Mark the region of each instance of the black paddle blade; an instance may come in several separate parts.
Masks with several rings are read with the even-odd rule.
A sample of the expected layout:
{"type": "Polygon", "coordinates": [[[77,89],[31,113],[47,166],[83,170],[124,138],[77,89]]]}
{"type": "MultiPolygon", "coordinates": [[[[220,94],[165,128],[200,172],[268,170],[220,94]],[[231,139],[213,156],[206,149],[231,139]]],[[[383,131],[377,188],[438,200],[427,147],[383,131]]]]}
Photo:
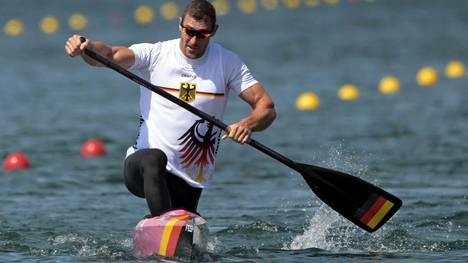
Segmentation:
{"type": "Polygon", "coordinates": [[[358,226],[369,232],[373,232],[377,230],[395,214],[402,205],[402,201],[395,196],[363,180],[351,175],[329,169],[305,164],[298,164],[298,169],[314,193],[323,201],[333,209],[358,226]]]}

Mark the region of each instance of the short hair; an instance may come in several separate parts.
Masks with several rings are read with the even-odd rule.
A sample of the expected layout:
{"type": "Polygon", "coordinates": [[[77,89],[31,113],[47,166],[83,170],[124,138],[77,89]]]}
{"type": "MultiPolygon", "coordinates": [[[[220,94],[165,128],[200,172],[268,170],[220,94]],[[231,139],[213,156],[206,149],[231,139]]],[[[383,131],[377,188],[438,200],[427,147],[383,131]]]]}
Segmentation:
{"type": "Polygon", "coordinates": [[[209,2],[205,0],[191,0],[187,6],[186,7],[183,14],[182,21],[183,23],[183,20],[187,14],[194,18],[196,21],[210,22],[213,28],[213,30],[216,24],[216,12],[214,6],[209,2]]]}

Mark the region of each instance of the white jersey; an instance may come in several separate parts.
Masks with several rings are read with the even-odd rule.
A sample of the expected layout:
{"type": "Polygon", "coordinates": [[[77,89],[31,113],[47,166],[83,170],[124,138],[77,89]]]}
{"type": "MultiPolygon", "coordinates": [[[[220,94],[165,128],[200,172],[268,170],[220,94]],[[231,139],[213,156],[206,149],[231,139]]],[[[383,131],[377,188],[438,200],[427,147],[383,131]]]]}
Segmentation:
{"type": "MultiPolygon", "coordinates": [[[[229,90],[233,90],[237,94],[257,83],[246,66],[238,56],[215,43],[209,43],[207,49],[202,57],[194,60],[186,57],[181,51],[179,45],[180,38],[168,41],[151,44],[146,43],[133,45],[129,48],[135,53],[135,63],[130,69],[139,72],[142,77],[156,86],[164,87],[164,90],[208,114],[222,120],[227,102],[229,90]]],[[[185,109],[154,93],[144,87],[140,87],[140,110],[141,116],[139,134],[135,145],[129,148],[127,152],[127,157],[138,149],[155,148],[162,150],[168,157],[167,170],[182,178],[192,186],[203,188],[212,182],[218,145],[223,131],[185,109]]]]}

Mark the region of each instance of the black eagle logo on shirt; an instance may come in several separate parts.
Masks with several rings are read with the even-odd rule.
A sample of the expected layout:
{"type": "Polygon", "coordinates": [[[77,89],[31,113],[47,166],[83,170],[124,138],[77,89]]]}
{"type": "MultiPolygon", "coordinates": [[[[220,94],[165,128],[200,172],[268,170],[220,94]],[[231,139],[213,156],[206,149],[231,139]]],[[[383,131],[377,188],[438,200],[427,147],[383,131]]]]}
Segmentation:
{"type": "Polygon", "coordinates": [[[215,148],[216,140],[218,133],[213,131],[214,129],[213,124],[209,123],[202,119],[195,122],[179,139],[182,148],[180,151],[183,168],[187,168],[193,165],[198,165],[198,174],[194,180],[198,182],[202,182],[206,181],[204,177],[204,169],[206,166],[214,163],[215,156],[216,152],[215,148]]]}

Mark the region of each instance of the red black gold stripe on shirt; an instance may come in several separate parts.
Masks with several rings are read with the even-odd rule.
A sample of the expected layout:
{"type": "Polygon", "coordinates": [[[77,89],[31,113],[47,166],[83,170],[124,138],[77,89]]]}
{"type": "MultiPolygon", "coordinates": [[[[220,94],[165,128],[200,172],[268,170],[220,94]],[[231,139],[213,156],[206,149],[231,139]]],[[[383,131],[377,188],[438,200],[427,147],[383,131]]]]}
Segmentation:
{"type": "Polygon", "coordinates": [[[394,203],[375,193],[373,193],[357,212],[355,216],[362,223],[368,226],[369,228],[374,229],[382,220],[388,213],[394,205],[394,203]]]}
{"type": "MultiPolygon", "coordinates": [[[[196,95],[198,96],[202,96],[214,98],[223,98],[225,96],[224,93],[216,93],[206,92],[196,91],[196,95]]],[[[162,90],[163,90],[170,93],[179,93],[180,91],[179,89],[167,88],[162,88],[162,90]]]]}

